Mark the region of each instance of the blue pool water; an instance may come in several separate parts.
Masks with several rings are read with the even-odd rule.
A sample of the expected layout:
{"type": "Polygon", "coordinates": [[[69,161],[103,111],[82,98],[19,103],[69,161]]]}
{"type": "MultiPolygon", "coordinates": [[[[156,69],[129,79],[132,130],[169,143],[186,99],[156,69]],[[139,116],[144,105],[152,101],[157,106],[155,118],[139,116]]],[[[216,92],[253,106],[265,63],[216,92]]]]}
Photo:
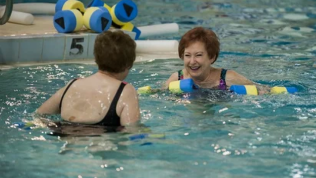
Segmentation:
{"type": "MultiPolygon", "coordinates": [[[[33,120],[32,114],[37,107],[59,88],[73,78],[82,77],[92,74],[96,71],[95,65],[77,64],[58,64],[21,67],[0,71],[0,83],[1,87],[0,98],[0,177],[8,178],[15,177],[60,177],[64,178],[73,177],[281,177],[316,177],[316,74],[314,66],[316,50],[316,1],[308,0],[296,1],[292,0],[282,1],[240,1],[210,2],[206,0],[192,1],[154,1],[137,0],[139,15],[134,22],[140,26],[158,23],[177,22],[180,26],[180,34],[152,37],[148,39],[178,39],[186,30],[198,25],[211,28],[219,35],[221,43],[221,54],[215,66],[234,70],[257,82],[273,86],[295,86],[300,90],[296,95],[239,96],[230,94],[220,97],[210,93],[187,100],[164,91],[157,94],[139,96],[143,124],[150,128],[153,134],[165,134],[165,139],[153,138],[131,141],[128,134],[117,133],[105,134],[100,137],[77,137],[61,138],[47,135],[48,129],[44,128],[25,130],[14,127],[13,122],[33,120]]],[[[136,87],[149,85],[153,88],[159,88],[171,73],[182,68],[181,60],[177,59],[158,60],[135,64],[127,80],[136,87]]],[[[59,117],[53,117],[55,121],[59,117]]]]}

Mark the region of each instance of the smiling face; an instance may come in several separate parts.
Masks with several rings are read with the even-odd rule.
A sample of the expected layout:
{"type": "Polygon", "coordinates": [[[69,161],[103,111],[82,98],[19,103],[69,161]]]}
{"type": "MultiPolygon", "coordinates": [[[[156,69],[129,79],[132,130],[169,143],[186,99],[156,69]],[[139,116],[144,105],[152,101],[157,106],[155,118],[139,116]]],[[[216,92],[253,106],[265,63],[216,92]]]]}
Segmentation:
{"type": "Polygon", "coordinates": [[[198,42],[194,42],[184,49],[184,53],[183,58],[184,62],[184,66],[189,75],[193,78],[199,80],[203,80],[207,78],[209,74],[210,69],[210,65],[214,62],[215,58],[210,59],[210,58],[205,48],[205,47],[204,43],[197,41],[198,42]]]}

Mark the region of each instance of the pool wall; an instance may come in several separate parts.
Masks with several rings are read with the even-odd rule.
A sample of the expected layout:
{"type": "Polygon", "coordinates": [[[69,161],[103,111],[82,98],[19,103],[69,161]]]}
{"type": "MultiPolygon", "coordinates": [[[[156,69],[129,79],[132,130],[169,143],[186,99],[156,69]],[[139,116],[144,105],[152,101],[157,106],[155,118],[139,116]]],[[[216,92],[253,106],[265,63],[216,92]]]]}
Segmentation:
{"type": "MultiPolygon", "coordinates": [[[[99,34],[93,33],[80,33],[76,34],[60,34],[38,35],[28,35],[6,36],[0,37],[0,64],[24,63],[35,62],[49,62],[51,61],[70,62],[73,60],[92,59],[94,58],[93,53],[94,42],[96,37],[99,34]]],[[[132,37],[135,35],[132,33],[127,33],[132,37]]]]}
{"type": "MultiPolygon", "coordinates": [[[[47,31],[47,27],[53,25],[47,25],[47,22],[43,23],[43,20],[37,22],[36,15],[34,15],[35,19],[35,23],[30,26],[36,26],[36,31],[30,34],[23,30],[25,25],[13,24],[8,28],[3,28],[3,33],[0,32],[0,69],[3,69],[3,65],[9,65],[32,64],[36,63],[59,62],[93,62],[94,57],[93,53],[94,43],[96,37],[98,33],[85,32],[85,31],[74,33],[58,33],[52,28],[47,31]],[[15,33],[15,31],[19,31],[19,33],[15,33]],[[10,30],[10,29],[12,29],[12,34],[10,30]]],[[[158,58],[169,58],[176,57],[176,51],[163,56],[164,54],[137,54],[136,62],[158,58]]],[[[28,0],[18,0],[13,3],[43,2],[44,1],[28,0]]],[[[123,31],[134,39],[135,39],[135,32],[123,31]]],[[[115,4],[119,0],[106,2],[111,5],[115,4]]],[[[54,18],[52,16],[47,16],[44,21],[54,18]]],[[[0,6],[5,4],[5,0],[0,0],[0,6]]],[[[51,0],[44,3],[56,3],[58,0],[52,1],[51,0]]],[[[91,1],[81,0],[84,4],[88,4],[91,1]]]]}
{"type": "Polygon", "coordinates": [[[50,35],[41,36],[37,35],[29,36],[3,37],[0,38],[0,64],[6,64],[20,62],[38,62],[59,61],[63,61],[75,59],[93,59],[93,44],[97,34],[73,34],[69,35],[59,34],[54,34],[50,35]]]}

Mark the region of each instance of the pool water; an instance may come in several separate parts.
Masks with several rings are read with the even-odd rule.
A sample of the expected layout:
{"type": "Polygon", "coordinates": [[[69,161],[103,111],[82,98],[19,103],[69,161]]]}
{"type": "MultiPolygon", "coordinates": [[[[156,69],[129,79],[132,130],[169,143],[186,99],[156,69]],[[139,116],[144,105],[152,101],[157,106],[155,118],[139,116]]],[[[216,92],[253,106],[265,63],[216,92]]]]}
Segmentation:
{"type": "MultiPolygon", "coordinates": [[[[149,95],[140,95],[141,122],[152,131],[153,138],[130,140],[129,134],[117,133],[108,133],[98,137],[70,137],[62,138],[48,135],[49,131],[46,127],[27,130],[14,127],[15,122],[32,120],[34,111],[53,93],[73,78],[88,76],[97,71],[96,65],[80,64],[52,64],[21,67],[0,71],[0,131],[0,175],[5,178],[20,177],[175,177],[316,177],[316,74],[314,66],[316,50],[316,18],[316,2],[311,0],[295,1],[228,1],[223,2],[215,1],[211,3],[205,0],[193,1],[155,1],[137,1],[140,13],[134,24],[145,25],[157,23],[176,22],[180,24],[180,34],[148,38],[152,39],[178,39],[188,29],[198,25],[211,28],[219,35],[221,43],[221,54],[215,66],[234,70],[254,81],[272,86],[295,86],[300,91],[296,94],[265,95],[259,96],[241,96],[230,94],[219,96],[211,92],[188,99],[164,91],[149,95]],[[154,138],[155,134],[164,134],[164,138],[154,138]]],[[[170,75],[183,67],[182,61],[178,59],[156,60],[134,64],[126,81],[138,87],[149,85],[153,88],[159,88],[170,75]]],[[[51,120],[58,120],[59,116],[53,116],[51,120]]]]}

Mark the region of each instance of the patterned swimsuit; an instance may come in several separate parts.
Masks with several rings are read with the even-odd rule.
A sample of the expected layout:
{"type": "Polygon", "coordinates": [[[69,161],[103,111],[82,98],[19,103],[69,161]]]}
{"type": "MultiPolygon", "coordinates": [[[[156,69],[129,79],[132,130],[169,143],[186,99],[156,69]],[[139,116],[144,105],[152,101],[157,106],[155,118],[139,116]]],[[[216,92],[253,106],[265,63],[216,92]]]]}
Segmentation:
{"type": "MultiPolygon", "coordinates": [[[[227,88],[226,82],[225,80],[227,71],[226,69],[222,69],[221,72],[220,80],[218,88],[220,90],[226,90],[227,88]]],[[[180,70],[178,72],[178,80],[182,80],[184,78],[183,76],[183,72],[184,71],[180,70]]]]}

